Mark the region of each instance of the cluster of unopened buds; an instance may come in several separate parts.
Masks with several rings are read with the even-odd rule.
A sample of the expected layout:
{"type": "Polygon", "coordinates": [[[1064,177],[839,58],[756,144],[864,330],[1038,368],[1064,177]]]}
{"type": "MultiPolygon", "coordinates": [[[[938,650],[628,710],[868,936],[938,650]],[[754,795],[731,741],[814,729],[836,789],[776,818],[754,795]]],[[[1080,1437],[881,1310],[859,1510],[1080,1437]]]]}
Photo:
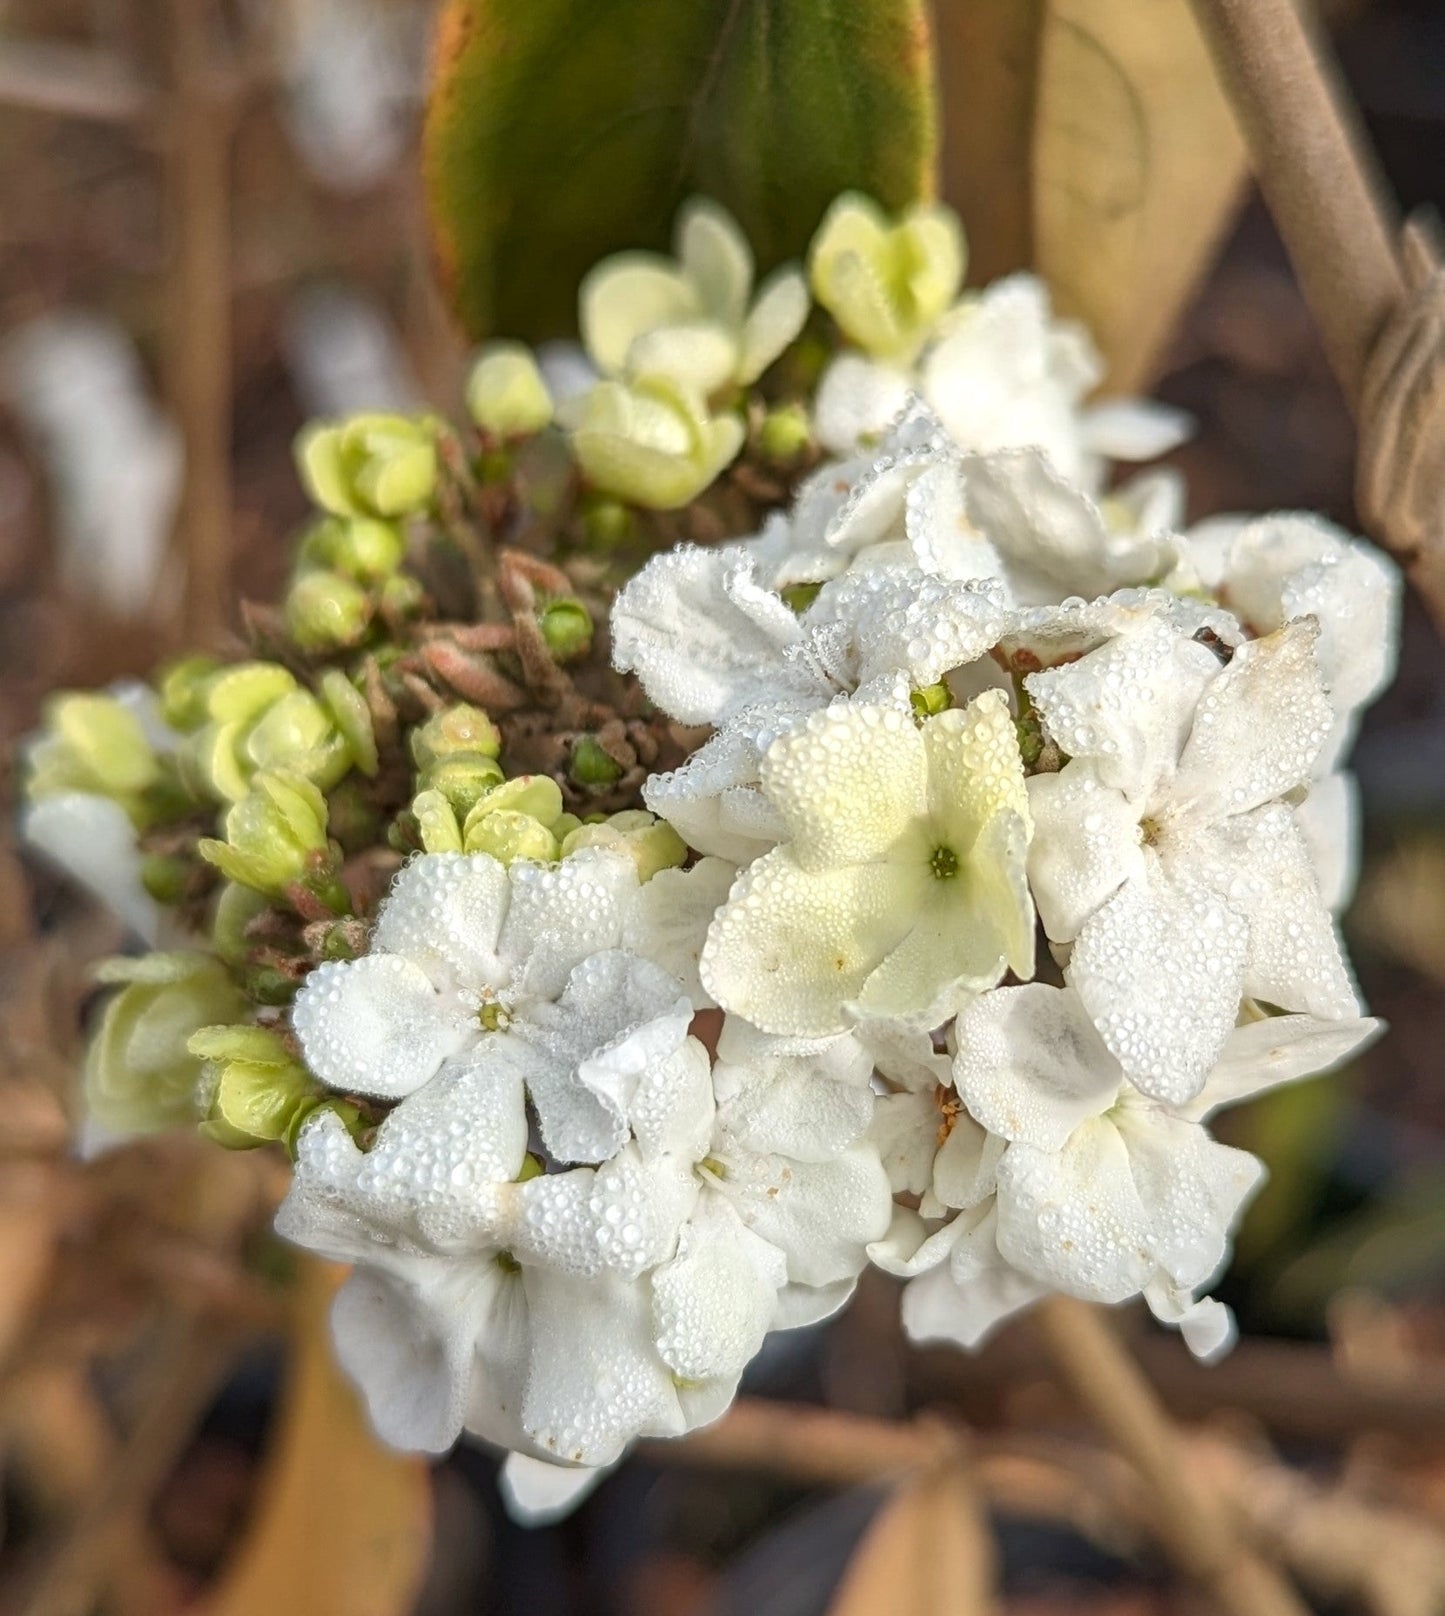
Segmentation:
{"type": "Polygon", "coordinates": [[[970,1345],[1045,1293],[1147,1305],[1205,1358],[1228,1347],[1230,1314],[1207,1294],[1263,1167],[1207,1130],[1216,1109],[1339,1064],[1371,1038],[1333,922],[1354,880],[1356,795],[1343,763],[1360,712],[1392,674],[1399,586],[1388,561],[1320,518],[1295,513],[1185,525],[1179,477],[1157,469],[1118,483],[1111,462],[1158,457],[1187,430],[1175,412],[1135,401],[1085,402],[1101,377],[1093,347],[1026,275],[963,294],[963,234],[938,206],[890,220],[861,197],[842,197],[822,223],[805,268],[778,271],[755,292],[750,250],[726,214],[704,202],[683,210],[674,261],[639,252],[601,264],[581,288],[582,355],[485,350],[467,395],[475,432],[377,416],[312,429],[299,454],[319,509],[282,613],[253,617],[254,658],[177,664],[149,691],[61,698],[32,753],[29,834],[116,906],[156,951],[115,962],[86,1077],[95,1132],[194,1122],[224,1145],[282,1141],[295,1161],[280,1234],[353,1269],[335,1304],[335,1344],[385,1440],[435,1452],[466,1430],[509,1450],[508,1484],[523,1507],[560,1504],[640,1437],[676,1436],[721,1414],[769,1333],[831,1315],[870,1262],[899,1277],[909,1335],[970,1345]]]}

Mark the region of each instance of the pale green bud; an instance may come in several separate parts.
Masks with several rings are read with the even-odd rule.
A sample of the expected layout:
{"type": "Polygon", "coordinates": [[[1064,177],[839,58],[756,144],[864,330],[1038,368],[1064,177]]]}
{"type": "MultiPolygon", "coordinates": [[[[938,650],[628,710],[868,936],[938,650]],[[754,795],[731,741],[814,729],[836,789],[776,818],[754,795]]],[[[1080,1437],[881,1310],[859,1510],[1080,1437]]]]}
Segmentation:
{"type": "Polygon", "coordinates": [[[166,723],[174,730],[189,731],[199,727],[210,716],[207,703],[210,686],[221,666],[214,658],[198,655],[180,659],[169,664],[161,670],[157,683],[162,715],[166,723]]]}
{"type": "Polygon", "coordinates": [[[374,777],[379,767],[379,757],[374,725],[370,708],[365,698],[352,682],[339,669],[326,670],[320,679],[321,698],[345,742],[352,762],[365,775],[374,777]]]}
{"type": "Polygon", "coordinates": [[[211,944],[220,958],[236,969],[246,966],[251,950],[251,943],[246,930],[270,906],[266,895],[246,886],[228,882],[222,887],[216,902],[211,925],[211,944]]]}
{"type": "Polygon", "coordinates": [[[809,447],[812,441],[811,424],[806,410],[801,404],[793,403],[774,408],[765,415],[759,429],[758,444],[763,455],[775,464],[788,465],[798,459],[809,447]]]}
{"type": "Polygon", "coordinates": [[[412,811],[416,819],[423,849],[428,853],[462,852],[464,848],[462,833],[456,810],[440,790],[430,789],[417,793],[412,803],[412,811]]]}
{"type": "Polygon", "coordinates": [[[378,519],[337,517],[318,522],[303,539],[298,558],[303,569],[333,569],[363,584],[378,583],[394,574],[404,558],[406,547],[405,536],[396,524],[378,519]]]}
{"type": "Polygon", "coordinates": [[[563,812],[563,802],[560,786],[548,775],[521,775],[508,780],[489,791],[472,811],[479,818],[483,813],[506,810],[528,815],[550,830],[557,824],[563,812]]]}
{"type": "Polygon", "coordinates": [[[565,663],[585,656],[591,647],[595,627],[591,615],[581,601],[570,598],[554,600],[544,607],[539,617],[539,624],[544,641],[556,662],[565,663]]]}
{"type": "Polygon", "coordinates": [[[578,737],[573,746],[568,768],[569,776],[578,784],[590,787],[602,787],[615,783],[624,774],[623,766],[604,749],[594,736],[585,735],[578,737]]]}
{"type": "Polygon", "coordinates": [[[474,753],[495,759],[501,752],[501,734],[484,710],[467,704],[457,704],[438,712],[411,733],[410,743],[413,757],[418,769],[424,771],[444,759],[457,753],[474,753]]]}
{"type": "Polygon", "coordinates": [[[31,750],[26,789],[31,800],[69,791],[101,795],[119,803],[138,826],[149,819],[145,794],[162,781],[163,769],[136,715],[114,697],[96,694],[68,693],[53,698],[46,707],[46,729],[31,750]]]}
{"type": "Polygon", "coordinates": [[[956,214],[940,204],[917,203],[892,222],[873,201],[857,193],[845,193],[833,203],[816,232],[809,253],[809,273],[816,298],[832,315],[847,338],[877,358],[906,362],[911,359],[953,301],[962,282],[966,254],[962,229],[956,214]]]}
{"type": "Polygon", "coordinates": [[[197,1031],[189,1040],[190,1053],[205,1063],[201,1089],[209,1104],[200,1131],[227,1148],[247,1148],[292,1137],[300,1118],[313,1109],[320,1098],[320,1088],[275,1032],[253,1025],[211,1025],[197,1031]]]}
{"type": "Polygon", "coordinates": [[[639,881],[645,882],[661,870],[682,866],[689,850],[672,826],[643,810],[629,810],[612,816],[600,823],[581,824],[562,839],[561,854],[564,858],[586,847],[607,847],[626,853],[636,863],[639,881]]]}
{"type": "Polygon", "coordinates": [[[423,511],[432,503],[439,467],[433,423],[394,415],[362,414],[338,423],[315,423],[303,430],[296,443],[297,465],[309,493],[319,506],[335,515],[353,517],[396,517],[423,511]]]}
{"type": "Polygon", "coordinates": [[[631,510],[614,498],[593,494],[585,497],[582,506],[584,532],[590,545],[601,551],[610,551],[626,543],[635,536],[636,526],[631,510]]]}
{"type": "Polygon", "coordinates": [[[426,592],[419,580],[405,573],[399,573],[385,580],[380,593],[380,605],[383,612],[394,618],[406,618],[418,615],[426,604],[426,592]]]}
{"type": "Polygon", "coordinates": [[[316,786],[301,776],[278,773],[259,773],[252,779],[250,791],[227,812],[224,841],[203,837],[197,850],[228,879],[274,897],[285,898],[288,888],[297,882],[315,889],[329,877],[326,800],[316,786]]]}
{"type": "Polygon", "coordinates": [[[739,452],[746,434],[741,421],[734,413],[711,414],[702,399],[670,378],[652,375],[627,383],[609,380],[597,383],[572,411],[571,447],[580,467],[594,488],[640,506],[670,510],[688,504],[712,484],[739,452]]]}
{"type": "Polygon", "coordinates": [[[440,760],[426,771],[422,778],[424,788],[442,793],[459,817],[463,818],[504,781],[503,771],[495,760],[477,753],[457,753],[440,760]]]}
{"type": "Polygon", "coordinates": [[[98,973],[102,981],[123,984],[109,1000],[86,1056],[85,1093],[88,1111],[103,1126],[121,1133],[151,1131],[196,1120],[201,1063],[188,1049],[188,1041],[197,1030],[220,1019],[233,1019],[246,1013],[246,1000],[218,958],[198,952],[153,954],[107,962],[98,973]]]}
{"type": "Polygon", "coordinates": [[[464,835],[464,849],[470,853],[487,853],[506,866],[518,859],[551,862],[559,856],[559,844],[553,832],[530,814],[507,809],[496,809],[468,815],[464,835]]]}
{"type": "Polygon", "coordinates": [[[532,435],[548,425],[553,415],[553,403],[545,382],[530,351],[523,344],[500,342],[485,346],[471,372],[466,389],[466,403],[473,420],[484,433],[501,440],[532,435]]]}
{"type": "Polygon", "coordinates": [[[363,638],[371,620],[372,606],[366,591],[349,577],[330,569],[300,574],[292,583],[285,598],[284,607],[288,632],[301,649],[316,653],[323,653],[355,645],[363,638]]]}
{"type": "Polygon", "coordinates": [[[942,681],[910,691],[910,703],[915,714],[922,719],[943,712],[951,705],[952,695],[947,685],[942,681]]]}

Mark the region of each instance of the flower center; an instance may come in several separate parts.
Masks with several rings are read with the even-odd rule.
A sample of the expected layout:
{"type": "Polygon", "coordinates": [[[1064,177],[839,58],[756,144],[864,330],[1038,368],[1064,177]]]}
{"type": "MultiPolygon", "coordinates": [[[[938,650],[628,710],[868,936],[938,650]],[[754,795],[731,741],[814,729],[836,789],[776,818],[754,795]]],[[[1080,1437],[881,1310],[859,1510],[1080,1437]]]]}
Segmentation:
{"type": "Polygon", "coordinates": [[[960,863],[958,856],[950,846],[940,844],[933,849],[929,859],[929,868],[934,878],[941,880],[951,879],[958,874],[960,863]]]}

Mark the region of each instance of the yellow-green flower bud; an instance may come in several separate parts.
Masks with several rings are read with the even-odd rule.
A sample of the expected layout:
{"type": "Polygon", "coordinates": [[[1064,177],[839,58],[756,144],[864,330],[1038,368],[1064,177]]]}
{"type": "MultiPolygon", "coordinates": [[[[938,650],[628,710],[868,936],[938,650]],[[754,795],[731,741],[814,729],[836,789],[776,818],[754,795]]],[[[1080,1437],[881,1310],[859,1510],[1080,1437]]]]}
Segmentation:
{"type": "Polygon", "coordinates": [[[306,652],[323,653],[355,645],[363,638],[371,620],[372,606],[366,591],[351,579],[336,571],[319,570],[301,574],[292,583],[286,596],[284,606],[287,629],[295,643],[306,652]]]}
{"type": "Polygon", "coordinates": [[[608,380],[596,384],[575,408],[570,439],[576,460],[594,488],[640,506],[672,510],[689,503],[711,485],[741,449],[745,434],[741,419],[730,413],[712,415],[703,400],[671,379],[656,375],[641,377],[629,383],[608,380]]]}
{"type": "Polygon", "coordinates": [[[495,760],[477,753],[456,753],[439,761],[425,772],[422,782],[426,789],[438,792],[444,796],[460,818],[464,818],[480,801],[498,787],[504,779],[503,771],[495,760]]]}
{"type": "Polygon", "coordinates": [[[274,897],[286,898],[288,887],[300,883],[331,897],[326,801],[315,785],[301,776],[262,772],[253,778],[249,792],[226,813],[224,841],[203,837],[197,850],[229,880],[274,897]]]}
{"type": "Polygon", "coordinates": [[[147,894],[160,904],[173,905],[179,903],[184,895],[193,867],[186,859],[173,855],[146,853],[140,858],[140,880],[147,894]]]}
{"type": "Polygon", "coordinates": [[[560,786],[548,775],[523,775],[514,777],[487,793],[472,812],[479,818],[483,813],[504,810],[518,812],[530,816],[549,829],[554,828],[563,814],[563,801],[560,786]]]}
{"type": "Polygon", "coordinates": [[[419,580],[405,573],[399,573],[385,580],[380,593],[380,610],[392,618],[407,618],[419,615],[426,603],[426,592],[419,580]]]}
{"type": "Polygon", "coordinates": [[[586,847],[609,847],[628,854],[636,863],[640,882],[645,882],[661,870],[682,866],[689,850],[673,827],[645,810],[629,810],[614,815],[600,823],[582,824],[565,836],[561,846],[561,857],[566,857],[586,847]]]}
{"type": "Polygon", "coordinates": [[[296,443],[297,464],[309,494],[322,508],[337,516],[395,517],[420,512],[430,506],[436,487],[438,464],[435,428],[430,421],[385,414],[362,414],[338,423],[315,423],[302,431],[296,443]]]}
{"type": "Polygon", "coordinates": [[[465,386],[468,411],[482,432],[501,441],[534,434],[549,424],[553,415],[553,403],[545,382],[530,351],[524,345],[502,341],[484,347],[465,386]]]}
{"type": "Polygon", "coordinates": [[[298,561],[303,570],[331,569],[364,584],[375,584],[394,574],[404,558],[406,546],[405,536],[396,524],[378,519],[333,517],[319,522],[308,532],[301,544],[298,561]]]}
{"type": "Polygon", "coordinates": [[[119,803],[137,826],[148,822],[147,792],[162,782],[163,769],[136,715],[114,697],[97,694],[67,693],[53,698],[46,707],[46,729],[31,750],[26,788],[30,800],[69,791],[105,796],[119,803]]]}
{"type": "Polygon", "coordinates": [[[543,638],[553,657],[560,663],[566,663],[584,657],[591,647],[595,627],[591,615],[581,601],[569,597],[553,601],[544,608],[539,617],[539,623],[543,638]]]}
{"type": "Polygon", "coordinates": [[[214,658],[198,655],[180,659],[165,666],[158,677],[157,686],[163,719],[173,730],[190,731],[204,723],[209,715],[207,704],[208,691],[220,665],[214,658]]]}
{"type": "Polygon", "coordinates": [[[458,704],[438,712],[412,732],[410,745],[417,769],[425,771],[443,759],[458,753],[474,753],[495,759],[501,752],[501,734],[484,710],[467,704],[458,704]]]}
{"type": "Polygon", "coordinates": [[[553,832],[530,814],[507,809],[489,810],[468,817],[464,835],[464,849],[470,853],[487,853],[506,866],[517,859],[550,862],[559,857],[559,844],[553,832]]]}
{"type": "Polygon", "coordinates": [[[456,810],[440,790],[429,789],[418,793],[412,803],[412,812],[416,819],[422,846],[427,853],[463,852],[463,837],[456,810]]]}
{"type": "Polygon", "coordinates": [[[227,1148],[247,1148],[284,1139],[293,1134],[299,1116],[313,1109],[320,1097],[320,1088],[278,1035],[268,1029],[249,1025],[210,1025],[195,1032],[187,1044],[191,1054],[205,1063],[201,1089],[209,1104],[200,1131],[227,1148]]]}
{"type": "Polygon", "coordinates": [[[102,1126],[120,1132],[151,1131],[197,1120],[201,1062],[188,1051],[188,1040],[200,1028],[220,1019],[234,1019],[246,1013],[246,1000],[218,959],[206,953],[159,953],[107,962],[97,973],[103,981],[122,985],[108,1002],[86,1055],[85,1094],[88,1111],[102,1126]]]}
{"type": "Polygon", "coordinates": [[[626,506],[613,498],[590,493],[582,502],[583,528],[588,543],[597,550],[610,551],[628,542],[635,534],[635,523],[632,514],[626,506]]]}
{"type": "Polygon", "coordinates": [[[371,711],[364,696],[340,670],[332,669],[324,673],[320,681],[321,699],[345,742],[352,762],[365,775],[374,777],[379,767],[379,755],[371,711]]]}
{"type": "Polygon", "coordinates": [[[604,749],[594,736],[583,735],[574,742],[568,768],[569,776],[578,784],[590,787],[602,787],[615,783],[624,774],[623,766],[604,749]]]}
{"type": "Polygon", "coordinates": [[[946,683],[938,682],[931,685],[915,689],[910,694],[910,703],[915,714],[922,719],[944,711],[951,705],[952,695],[946,683]]]}
{"type": "Polygon", "coordinates": [[[238,969],[246,965],[251,951],[251,943],[246,930],[270,906],[266,896],[249,887],[228,882],[222,887],[216,902],[211,925],[211,943],[218,956],[229,965],[238,969]]]}
{"type": "Polygon", "coordinates": [[[795,461],[808,449],[812,441],[811,424],[806,410],[801,404],[793,403],[774,408],[765,415],[759,429],[758,444],[763,456],[778,465],[788,465],[795,461]]]}
{"type": "Polygon", "coordinates": [[[966,255],[963,233],[957,216],[943,205],[920,203],[906,210],[895,225],[872,200],[857,193],[845,193],[833,203],[816,232],[809,253],[809,273],[816,299],[831,313],[846,337],[873,356],[898,361],[910,361],[954,299],[962,281],[966,255]]]}

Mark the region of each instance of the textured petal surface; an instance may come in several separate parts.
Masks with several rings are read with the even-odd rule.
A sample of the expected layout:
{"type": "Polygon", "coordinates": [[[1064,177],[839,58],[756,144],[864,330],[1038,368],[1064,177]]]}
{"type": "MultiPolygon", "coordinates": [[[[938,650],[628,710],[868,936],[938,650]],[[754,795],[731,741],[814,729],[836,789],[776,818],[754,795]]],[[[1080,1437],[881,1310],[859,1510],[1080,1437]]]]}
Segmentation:
{"type": "Polygon", "coordinates": [[[504,867],[486,854],[441,853],[417,856],[398,873],[379,913],[371,944],[373,952],[403,955],[427,973],[438,986],[463,985],[473,988],[504,983],[510,973],[498,952],[498,941],[510,899],[510,887],[504,867]]]}
{"type": "Polygon", "coordinates": [[[1093,763],[1082,759],[1071,763],[1058,773],[1034,776],[1027,784],[1034,831],[1028,855],[1029,883],[1048,937],[1057,943],[1075,939],[1085,922],[1127,882],[1142,877],[1146,866],[1138,810],[1119,789],[1103,784],[1093,763]]]}
{"type": "Polygon", "coordinates": [[[1203,1089],[1182,1113],[1193,1120],[1203,1120],[1216,1111],[1283,1084],[1331,1071],[1367,1047],[1385,1030],[1379,1019],[1322,1020],[1309,1015],[1297,1014],[1265,1017],[1236,1029],[1229,1037],[1222,1056],[1203,1089]]]}
{"type": "Polygon", "coordinates": [[[398,954],[374,953],[352,961],[321,964],[308,976],[292,1007],[292,1022],[308,1067],[324,1083],[338,1091],[392,1098],[408,1095],[432,1078],[447,1058],[460,1052],[481,1033],[453,997],[440,995],[421,967],[398,954]]]}
{"type": "Polygon", "coordinates": [[[1065,973],[1128,1079],[1142,1091],[1168,1103],[1184,1103],[1200,1090],[1233,1026],[1242,996],[1250,930],[1239,914],[1209,891],[1168,881],[1151,869],[1145,879],[1130,881],[1089,920],[1079,935],[1065,973]]]}
{"type": "Polygon", "coordinates": [[[629,952],[664,968],[679,981],[696,1009],[703,1009],[713,1002],[700,983],[699,964],[708,929],[736,878],[736,866],[721,858],[705,857],[689,869],[665,869],[643,884],[625,919],[622,943],[629,952]]]}
{"type": "Polygon", "coordinates": [[[513,990],[520,996],[546,999],[558,996],[575,966],[596,953],[620,946],[625,918],[638,890],[637,867],[627,854],[604,848],[586,848],[550,867],[519,860],[509,868],[513,895],[498,948],[505,957],[516,962],[513,990]]]}
{"type": "Polygon", "coordinates": [[[814,432],[820,444],[832,454],[851,454],[860,443],[881,437],[909,399],[912,384],[904,369],[845,352],[833,360],[821,379],[813,405],[814,432]]]}
{"type": "Polygon", "coordinates": [[[957,1051],[953,1066],[954,1083],[969,1112],[985,1128],[1003,1138],[1049,1150],[1060,1150],[1079,1124],[1107,1109],[1114,1101],[1123,1077],[1118,1062],[1108,1051],[1076,996],[1069,990],[1034,984],[985,993],[962,1010],[955,1028],[957,1051]]]}

